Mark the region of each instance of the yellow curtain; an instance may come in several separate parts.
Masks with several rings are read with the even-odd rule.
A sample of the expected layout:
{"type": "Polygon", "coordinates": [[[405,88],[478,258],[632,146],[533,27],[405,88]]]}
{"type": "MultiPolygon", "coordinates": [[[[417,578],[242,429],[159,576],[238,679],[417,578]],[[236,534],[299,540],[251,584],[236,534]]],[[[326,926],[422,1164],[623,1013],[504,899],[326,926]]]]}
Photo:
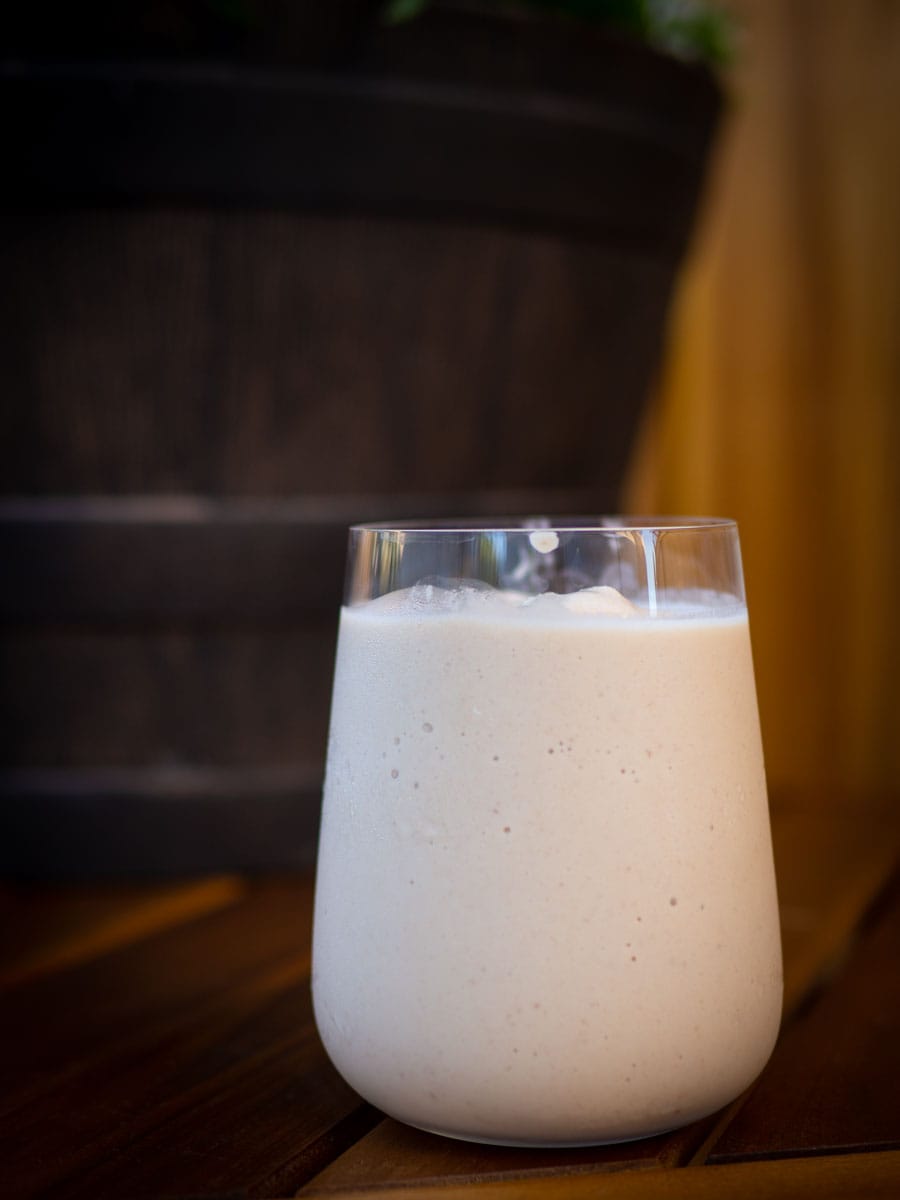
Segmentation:
{"type": "Polygon", "coordinates": [[[900,783],[900,0],[735,0],[729,5],[744,30],[727,84],[729,105],[692,254],[682,277],[671,320],[667,359],[624,500],[632,511],[700,512],[735,516],[740,524],[769,779],[779,789],[832,786],[870,793],[896,791],[900,783]]]}

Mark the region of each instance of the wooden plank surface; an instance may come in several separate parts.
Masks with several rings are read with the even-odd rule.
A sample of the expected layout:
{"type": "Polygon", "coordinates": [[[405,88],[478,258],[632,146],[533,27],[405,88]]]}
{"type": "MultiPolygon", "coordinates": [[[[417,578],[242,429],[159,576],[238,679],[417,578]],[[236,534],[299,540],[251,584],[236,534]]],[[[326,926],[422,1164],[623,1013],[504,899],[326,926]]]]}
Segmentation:
{"type": "Polygon", "coordinates": [[[869,924],[860,933],[858,943],[847,946],[842,960],[786,1030],[767,1069],[748,1100],[710,1152],[709,1162],[863,1149],[900,1149],[900,1038],[897,1033],[900,1004],[900,876],[869,924]]]}
{"type": "Polygon", "coordinates": [[[0,1095],[0,1107],[9,1111],[57,1089],[61,1080],[91,1071],[97,1063],[170,1029],[173,1022],[191,1018],[191,1010],[207,1004],[226,1007],[238,989],[265,990],[263,980],[284,970],[287,963],[298,978],[308,968],[310,883],[265,883],[251,887],[242,901],[51,975],[43,974],[7,991],[2,1002],[8,1026],[21,1029],[24,1036],[6,1048],[0,1068],[7,1079],[0,1095]]]}
{"type": "MultiPolygon", "coordinates": [[[[881,796],[857,797],[856,812],[845,797],[817,795],[812,801],[810,796],[777,797],[772,813],[772,830],[779,894],[785,981],[782,1041],[796,1013],[816,990],[834,977],[853,942],[855,932],[876,899],[887,888],[900,860],[900,816],[895,805],[885,805],[881,796]]],[[[723,1111],[692,1159],[702,1163],[713,1153],[753,1092],[752,1088],[723,1111]]]]}
{"type": "Polygon", "coordinates": [[[831,807],[817,802],[783,802],[776,796],[772,809],[772,829],[781,918],[785,981],[784,1014],[790,1016],[822,974],[830,969],[844,952],[853,931],[869,905],[887,883],[900,857],[900,813],[895,805],[886,809],[876,797],[871,806],[861,799],[855,811],[847,805],[831,807]]]}
{"type": "Polygon", "coordinates": [[[484,1183],[489,1181],[542,1179],[551,1176],[568,1178],[581,1175],[677,1166],[688,1159],[709,1129],[710,1121],[699,1122],[673,1133],[626,1143],[577,1149],[521,1149],[466,1143],[412,1129],[386,1118],[369,1133],[311,1181],[302,1191],[303,1195],[332,1197],[356,1189],[387,1187],[405,1189],[435,1185],[484,1183]]]}
{"type": "Polygon", "coordinates": [[[468,1145],[409,1130],[364,1106],[328,1063],[314,1029],[309,995],[311,878],[252,884],[224,880],[92,897],[85,891],[27,894],[7,889],[0,897],[0,912],[18,924],[18,934],[5,936],[8,987],[0,1005],[2,1028],[15,1031],[0,1063],[0,1109],[3,1115],[0,1194],[18,1200],[27,1196],[89,1197],[235,1194],[285,1197],[304,1187],[308,1194],[431,1195],[560,1195],[597,1194],[635,1196],[730,1194],[762,1196],[839,1195],[835,1181],[854,1180],[854,1195],[888,1196],[897,1179],[895,1104],[897,1011],[900,1007],[900,897],[884,892],[895,825],[860,815],[854,832],[844,815],[776,808],[773,825],[782,900],[794,922],[785,938],[786,973],[793,993],[781,1042],[756,1088],[722,1115],[668,1136],[622,1146],[571,1151],[521,1150],[468,1145]],[[732,1159],[853,1150],[871,1142],[884,1149],[878,1154],[808,1160],[833,1165],[837,1174],[792,1161],[733,1163],[732,1159]],[[684,1166],[699,1157],[716,1165],[684,1166]]]}
{"type": "Polygon", "coordinates": [[[309,881],[254,886],[242,902],[108,955],[10,988],[2,1003],[2,1026],[19,1034],[2,1062],[3,1151],[0,1160],[0,1194],[16,1198],[52,1191],[54,1196],[140,1196],[246,1188],[270,1195],[295,1190],[314,1169],[366,1129],[372,1118],[329,1065],[313,1031],[309,989],[309,924],[311,892],[309,881]]]}
{"type": "MultiPolygon", "coordinates": [[[[888,878],[897,856],[897,821],[891,817],[859,820],[789,804],[785,811],[774,805],[772,820],[773,840],[782,910],[785,975],[785,1012],[787,1020],[836,957],[844,951],[856,924],[888,878]]],[[[661,1138],[577,1152],[518,1152],[454,1142],[409,1130],[389,1119],[352,1147],[306,1187],[309,1194],[330,1193],[365,1185],[408,1186],[446,1179],[471,1180],[544,1176],[550,1169],[559,1174],[680,1164],[696,1157],[704,1158],[742,1107],[746,1094],[719,1115],[661,1138]]]]}
{"type": "Polygon", "coordinates": [[[399,1200],[515,1200],[633,1200],[820,1200],[895,1200],[900,1192],[900,1152],[887,1152],[868,1155],[845,1155],[703,1167],[632,1171],[602,1175],[590,1174],[454,1184],[424,1185],[405,1187],[362,1187],[334,1193],[331,1200],[399,1200]]]}
{"type": "Polygon", "coordinates": [[[236,902],[245,893],[247,884],[235,877],[223,877],[180,884],[121,885],[101,890],[94,888],[41,890],[7,885],[0,888],[0,988],[6,988],[83,963],[236,902]]]}

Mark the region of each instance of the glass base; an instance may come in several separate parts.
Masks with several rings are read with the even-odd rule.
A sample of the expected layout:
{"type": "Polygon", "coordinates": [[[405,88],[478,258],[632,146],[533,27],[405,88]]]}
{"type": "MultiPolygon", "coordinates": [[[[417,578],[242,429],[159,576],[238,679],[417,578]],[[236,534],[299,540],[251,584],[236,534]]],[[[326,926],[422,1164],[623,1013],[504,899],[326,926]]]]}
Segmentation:
{"type": "Polygon", "coordinates": [[[570,1140],[514,1139],[453,1132],[421,1125],[408,1121],[402,1123],[426,1133],[460,1142],[509,1148],[543,1150],[574,1150],[625,1144],[664,1135],[680,1127],[679,1125],[670,1125],[644,1133],[607,1138],[593,1138],[570,1140]]]}

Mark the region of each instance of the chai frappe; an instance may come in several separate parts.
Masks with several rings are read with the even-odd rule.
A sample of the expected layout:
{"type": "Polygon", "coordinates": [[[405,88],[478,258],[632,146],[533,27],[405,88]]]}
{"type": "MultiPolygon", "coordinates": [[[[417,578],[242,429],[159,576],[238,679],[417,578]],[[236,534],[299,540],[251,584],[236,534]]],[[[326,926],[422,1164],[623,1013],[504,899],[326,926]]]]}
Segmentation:
{"type": "Polygon", "coordinates": [[[585,1144],[647,1136],[689,1122],[728,1103],[756,1077],[771,1053],[781,1014],[781,959],[768,813],[746,610],[731,598],[697,594],[649,616],[608,587],[528,598],[508,592],[416,587],[342,610],[316,896],[313,986],[317,1024],[330,1058],[351,1086],[379,1108],[409,1124],[463,1138],[513,1144],[585,1144]]]}

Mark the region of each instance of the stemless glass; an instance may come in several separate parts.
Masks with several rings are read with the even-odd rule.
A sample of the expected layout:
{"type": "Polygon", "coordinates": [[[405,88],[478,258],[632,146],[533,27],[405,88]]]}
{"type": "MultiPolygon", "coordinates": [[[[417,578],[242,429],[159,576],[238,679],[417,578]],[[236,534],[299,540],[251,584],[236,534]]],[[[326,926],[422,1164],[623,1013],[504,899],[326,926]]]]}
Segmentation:
{"type": "Polygon", "coordinates": [[[346,599],[339,635],[317,877],[312,962],[316,1022],[330,1058],[350,1085],[384,1112],[417,1127],[455,1137],[511,1145],[574,1146],[638,1138],[683,1125],[726,1104],[754,1080],[772,1051],[781,1012],[781,951],[766,791],[737,528],[730,520],[693,518],[585,519],[356,527],[351,530],[346,599]]]}

